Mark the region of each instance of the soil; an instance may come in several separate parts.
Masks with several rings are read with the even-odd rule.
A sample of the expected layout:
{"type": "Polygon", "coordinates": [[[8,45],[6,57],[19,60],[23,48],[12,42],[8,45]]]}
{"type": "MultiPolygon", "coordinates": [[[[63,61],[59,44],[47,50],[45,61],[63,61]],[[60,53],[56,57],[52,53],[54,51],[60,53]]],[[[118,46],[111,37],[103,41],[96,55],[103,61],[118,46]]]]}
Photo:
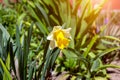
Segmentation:
{"type": "MultiPolygon", "coordinates": [[[[120,80],[120,69],[117,69],[113,68],[115,69],[111,68],[106,69],[108,70],[108,74],[110,75],[110,80],[120,80]]],[[[112,64],[119,66],[120,66],[120,60],[116,60],[111,63],[112,64]]]]}

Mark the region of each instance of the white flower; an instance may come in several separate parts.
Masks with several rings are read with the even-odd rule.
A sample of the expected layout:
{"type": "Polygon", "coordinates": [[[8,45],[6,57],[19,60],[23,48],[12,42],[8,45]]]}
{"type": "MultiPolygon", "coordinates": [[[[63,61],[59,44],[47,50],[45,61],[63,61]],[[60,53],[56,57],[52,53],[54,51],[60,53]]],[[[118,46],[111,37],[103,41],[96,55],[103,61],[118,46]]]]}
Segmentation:
{"type": "Polygon", "coordinates": [[[62,29],[62,27],[60,26],[54,26],[53,31],[48,35],[47,39],[50,40],[50,49],[52,49],[56,47],[61,48],[59,49],[63,49],[66,48],[69,44],[71,37],[70,32],[71,28],[66,29],[62,29]]]}

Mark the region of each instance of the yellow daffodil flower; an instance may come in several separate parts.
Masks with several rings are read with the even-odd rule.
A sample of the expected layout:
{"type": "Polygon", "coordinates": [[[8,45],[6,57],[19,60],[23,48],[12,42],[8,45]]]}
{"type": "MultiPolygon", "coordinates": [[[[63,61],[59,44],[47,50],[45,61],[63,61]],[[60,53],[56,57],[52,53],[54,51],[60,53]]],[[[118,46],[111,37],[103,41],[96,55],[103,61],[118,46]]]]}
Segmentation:
{"type": "Polygon", "coordinates": [[[50,40],[50,49],[52,49],[56,47],[61,48],[59,49],[63,49],[66,48],[69,44],[71,37],[70,32],[71,28],[66,29],[62,29],[62,27],[60,26],[56,26],[52,29],[54,30],[48,35],[47,39],[50,40]]]}

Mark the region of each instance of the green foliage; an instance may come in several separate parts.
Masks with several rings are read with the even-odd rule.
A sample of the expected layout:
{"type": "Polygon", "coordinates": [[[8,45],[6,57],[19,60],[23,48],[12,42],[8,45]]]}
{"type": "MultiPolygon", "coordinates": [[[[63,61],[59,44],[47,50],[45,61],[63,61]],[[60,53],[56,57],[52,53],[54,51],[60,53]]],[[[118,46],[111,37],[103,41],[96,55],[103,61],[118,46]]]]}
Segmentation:
{"type": "Polygon", "coordinates": [[[31,79],[40,80],[45,80],[51,78],[52,74],[52,72],[56,72],[58,73],[62,72],[66,72],[65,77],[66,79],[66,76],[72,76],[71,80],[77,79],[84,80],[96,80],[103,79],[107,80],[108,78],[107,71],[106,73],[106,68],[110,67],[115,68],[120,68],[119,66],[112,65],[108,64],[103,64],[102,58],[107,54],[108,54],[113,51],[118,50],[120,49],[120,47],[118,46],[114,46],[107,48],[106,46],[107,44],[112,45],[110,40],[109,42],[105,41],[106,39],[115,40],[119,42],[120,42],[120,40],[114,37],[108,36],[102,36],[100,35],[104,29],[104,25],[99,31],[98,33],[96,30],[96,26],[94,26],[95,21],[101,10],[105,2],[105,0],[99,4],[97,8],[92,8],[91,0],[74,0],[74,4],[70,4],[69,0],[36,0],[32,1],[28,0],[24,0],[22,1],[17,3],[12,6],[16,7],[12,9],[6,8],[2,10],[1,9],[0,15],[2,15],[0,29],[0,66],[2,66],[0,69],[0,79],[7,80],[11,80],[11,71],[13,71],[14,75],[13,79],[24,80],[33,80],[31,79]],[[62,50],[58,49],[59,48],[49,49],[49,43],[50,43],[47,39],[48,34],[52,31],[53,27],[59,25],[63,26],[63,28],[72,28],[71,33],[72,39],[68,47],[62,50]],[[80,13],[78,13],[78,10],[80,10],[80,13]],[[9,25],[7,25],[3,23],[7,23],[9,25]],[[8,17],[3,17],[6,16],[8,17]]]}
{"type": "Polygon", "coordinates": [[[1,65],[3,68],[3,72],[4,70],[3,76],[3,80],[12,80],[11,76],[8,69],[9,68],[10,68],[8,63],[7,65],[7,62],[9,63],[10,62],[9,58],[10,59],[8,54],[8,60],[6,61],[6,66],[1,59],[0,57],[0,61],[1,65]]]}
{"type": "Polygon", "coordinates": [[[2,8],[1,6],[0,11],[0,22],[9,32],[12,37],[15,33],[15,29],[16,19],[17,15],[16,17],[16,11],[11,9],[12,8],[2,8]]]}

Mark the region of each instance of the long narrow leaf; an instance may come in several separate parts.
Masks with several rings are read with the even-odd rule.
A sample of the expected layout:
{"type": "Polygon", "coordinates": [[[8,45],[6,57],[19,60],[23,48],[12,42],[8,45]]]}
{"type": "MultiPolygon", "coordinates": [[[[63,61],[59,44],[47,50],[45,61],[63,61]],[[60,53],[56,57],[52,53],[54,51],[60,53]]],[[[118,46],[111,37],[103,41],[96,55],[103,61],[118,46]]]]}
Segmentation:
{"type": "Polygon", "coordinates": [[[12,80],[11,76],[8,70],[3,62],[1,58],[0,59],[0,64],[2,67],[4,71],[4,73],[8,79],[8,80],[12,80]]]}
{"type": "Polygon", "coordinates": [[[98,35],[95,35],[90,42],[87,47],[87,50],[83,53],[84,57],[86,57],[94,44],[98,38],[98,35]]]}

